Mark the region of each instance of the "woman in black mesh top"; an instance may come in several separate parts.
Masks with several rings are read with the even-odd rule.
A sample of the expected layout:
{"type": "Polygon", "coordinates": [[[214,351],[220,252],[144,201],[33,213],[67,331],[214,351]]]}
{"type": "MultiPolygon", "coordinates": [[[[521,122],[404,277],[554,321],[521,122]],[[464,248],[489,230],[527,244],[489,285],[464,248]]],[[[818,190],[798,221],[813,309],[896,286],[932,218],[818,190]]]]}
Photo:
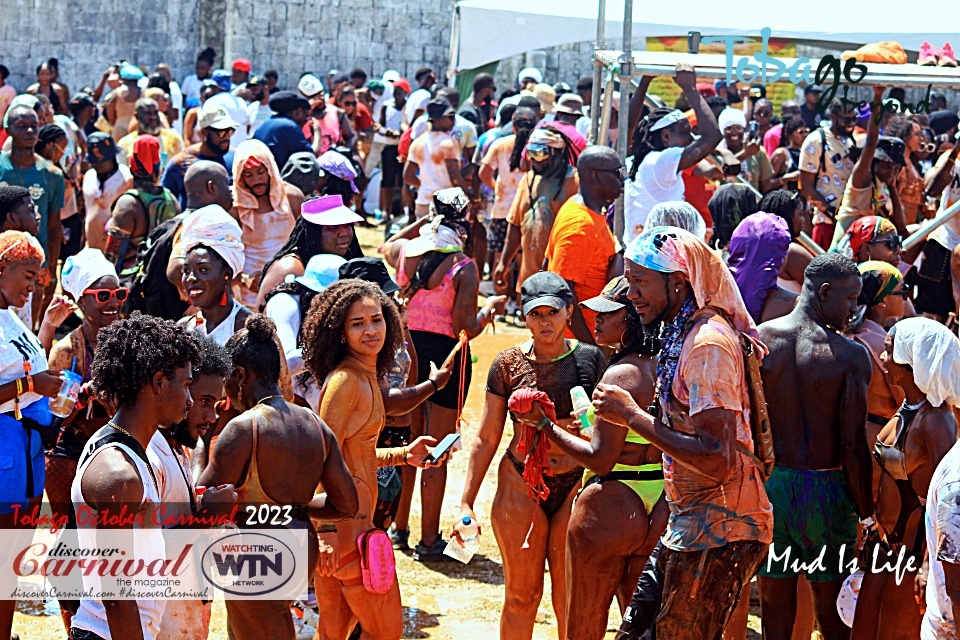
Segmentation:
{"type": "MultiPolygon", "coordinates": [[[[542,501],[533,499],[524,478],[525,458],[518,451],[522,423],[531,421],[530,414],[518,415],[508,411],[508,400],[513,392],[525,386],[546,393],[554,405],[558,424],[572,434],[579,434],[579,422],[572,415],[571,387],[583,386],[588,398],[607,365],[598,347],[565,338],[564,331],[572,316],[572,294],[562,278],[552,273],[538,272],[523,282],[521,292],[526,325],[532,334],[532,339],[502,352],[493,360],[488,376],[485,408],[477,440],[471,448],[459,519],[467,515],[476,520],[473,506],[481,485],[503,436],[508,413],[513,423],[512,440],[499,465],[497,488],[490,517],[503,560],[506,592],[500,623],[501,637],[530,638],[543,591],[544,562],[548,562],[551,575],[553,607],[559,623],[560,639],[564,640],[566,597],[564,566],[567,528],[574,496],[581,483],[583,468],[554,445],[549,445],[543,479],[549,492],[542,501]]],[[[533,414],[541,410],[535,402],[533,414]]]]}

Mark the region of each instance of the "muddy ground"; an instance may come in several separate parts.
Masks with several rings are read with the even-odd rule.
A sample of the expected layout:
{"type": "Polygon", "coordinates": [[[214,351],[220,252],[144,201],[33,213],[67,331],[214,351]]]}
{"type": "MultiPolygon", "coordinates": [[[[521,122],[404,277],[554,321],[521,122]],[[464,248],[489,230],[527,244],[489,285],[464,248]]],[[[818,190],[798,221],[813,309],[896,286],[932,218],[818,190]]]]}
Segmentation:
{"type": "MultiPolygon", "coordinates": [[[[483,640],[499,637],[498,621],[504,593],[503,575],[500,554],[489,526],[489,512],[496,485],[496,465],[512,434],[512,427],[507,425],[500,451],[491,466],[477,501],[477,514],[484,529],[479,553],[467,566],[456,562],[427,564],[413,562],[409,553],[397,553],[397,567],[403,600],[404,638],[429,638],[439,640],[483,640]]],[[[497,322],[495,335],[488,330],[471,343],[472,352],[477,358],[464,416],[467,422],[463,429],[463,445],[466,450],[475,436],[481,417],[487,369],[497,352],[526,340],[529,335],[525,329],[508,322],[497,322]]],[[[23,603],[15,617],[13,630],[24,640],[52,640],[66,637],[55,603],[23,603]]],[[[467,455],[461,450],[450,462],[448,484],[443,510],[444,538],[459,510],[459,500],[465,478],[467,455]]],[[[544,594],[534,631],[534,639],[557,639],[556,620],[550,598],[550,578],[546,574],[544,594]]],[[[223,602],[214,602],[210,640],[227,640],[223,602]]],[[[359,235],[366,255],[375,255],[379,232],[361,228],[359,235]]],[[[419,498],[415,496],[411,524],[411,547],[419,538],[419,498]]],[[[607,638],[612,638],[620,622],[619,610],[613,605],[610,613],[607,638]]],[[[748,638],[759,638],[759,617],[751,615],[748,638]]]]}

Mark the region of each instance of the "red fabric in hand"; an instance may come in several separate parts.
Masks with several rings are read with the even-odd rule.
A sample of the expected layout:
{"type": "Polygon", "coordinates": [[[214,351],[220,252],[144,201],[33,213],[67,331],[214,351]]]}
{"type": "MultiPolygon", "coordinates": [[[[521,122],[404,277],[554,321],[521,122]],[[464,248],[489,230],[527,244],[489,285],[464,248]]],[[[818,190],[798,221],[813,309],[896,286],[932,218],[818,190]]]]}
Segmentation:
{"type": "MultiPolygon", "coordinates": [[[[530,497],[536,500],[545,500],[549,495],[550,491],[544,480],[544,475],[552,475],[547,459],[548,441],[535,426],[522,423],[518,451],[524,458],[524,468],[523,477],[529,488],[530,497]]],[[[516,414],[526,414],[533,410],[534,401],[540,403],[543,412],[554,423],[557,419],[554,405],[545,392],[527,387],[521,387],[513,392],[508,400],[508,408],[516,414]]]]}

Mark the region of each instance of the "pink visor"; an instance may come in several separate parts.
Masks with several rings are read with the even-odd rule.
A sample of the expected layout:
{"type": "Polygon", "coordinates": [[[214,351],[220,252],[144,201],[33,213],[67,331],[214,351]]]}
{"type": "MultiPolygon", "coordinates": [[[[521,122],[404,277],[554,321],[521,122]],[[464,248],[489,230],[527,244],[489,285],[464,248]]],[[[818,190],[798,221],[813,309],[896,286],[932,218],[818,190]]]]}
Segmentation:
{"type": "Polygon", "coordinates": [[[320,197],[304,202],[301,208],[301,215],[310,223],[323,226],[331,226],[347,224],[353,224],[363,221],[363,218],[344,205],[341,195],[329,195],[320,197]]]}

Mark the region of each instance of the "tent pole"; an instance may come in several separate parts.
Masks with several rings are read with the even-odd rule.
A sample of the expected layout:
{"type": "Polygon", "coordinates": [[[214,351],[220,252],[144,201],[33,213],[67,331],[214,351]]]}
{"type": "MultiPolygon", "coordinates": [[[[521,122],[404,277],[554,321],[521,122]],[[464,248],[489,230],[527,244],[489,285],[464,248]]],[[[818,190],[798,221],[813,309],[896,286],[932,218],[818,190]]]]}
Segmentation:
{"type": "MultiPolygon", "coordinates": [[[[598,138],[599,112],[600,99],[599,90],[602,80],[603,67],[594,54],[593,65],[593,88],[591,94],[590,112],[591,123],[588,140],[588,144],[595,144],[598,138]]],[[[605,20],[606,0],[598,0],[598,14],[596,34],[594,45],[594,53],[605,48],[605,20]]]]}
{"type": "Polygon", "coordinates": [[[458,69],[459,59],[460,21],[460,12],[458,4],[455,8],[451,29],[451,40],[449,62],[447,73],[447,80],[448,86],[455,86],[455,81],[458,69]]]}
{"type": "Polygon", "coordinates": [[[609,74],[604,87],[603,102],[600,115],[600,126],[595,144],[602,146],[607,146],[607,140],[611,117],[613,88],[614,82],[613,74],[609,74]]]}
{"type": "MultiPolygon", "coordinates": [[[[622,162],[626,159],[629,144],[628,135],[630,94],[632,74],[632,30],[633,0],[625,0],[624,6],[622,51],[620,55],[620,65],[619,72],[620,100],[618,116],[617,150],[622,162]]],[[[616,203],[614,219],[614,232],[618,242],[623,242],[624,226],[624,196],[622,192],[616,203]]]]}

